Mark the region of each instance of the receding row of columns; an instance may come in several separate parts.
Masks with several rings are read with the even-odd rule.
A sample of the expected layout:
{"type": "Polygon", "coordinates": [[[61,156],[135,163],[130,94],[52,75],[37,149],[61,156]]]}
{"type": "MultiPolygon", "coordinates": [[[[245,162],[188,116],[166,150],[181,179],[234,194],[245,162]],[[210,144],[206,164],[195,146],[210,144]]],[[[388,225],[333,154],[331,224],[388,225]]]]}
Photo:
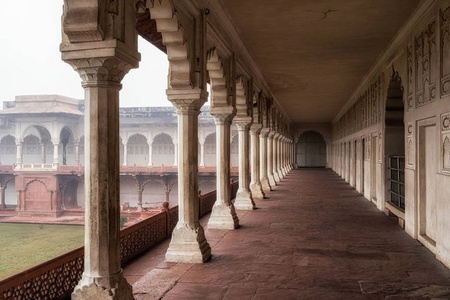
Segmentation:
{"type": "MultiPolygon", "coordinates": [[[[165,257],[168,262],[202,263],[211,257],[211,250],[199,221],[198,176],[198,118],[201,108],[208,98],[206,89],[207,71],[211,86],[211,115],[215,118],[217,154],[217,198],[209,219],[208,229],[235,229],[240,225],[235,209],[255,209],[254,199],[262,199],[293,167],[293,145],[287,121],[263,91],[253,86],[250,76],[236,76],[237,65],[235,55],[229,51],[220,52],[214,49],[206,53],[206,20],[204,10],[191,17],[196,21],[181,26],[170,1],[140,1],[138,8],[156,20],[158,29],[162,33],[170,64],[168,80],[167,98],[176,108],[178,119],[178,222],[172,233],[172,238],[165,257]],[[231,202],[230,184],[230,126],[233,118],[239,129],[239,172],[240,184],[235,204],[231,202]],[[193,39],[188,48],[185,43],[186,38],[193,39]],[[249,148],[249,134],[252,142],[249,148]],[[251,158],[251,177],[249,168],[251,158]]],[[[113,10],[115,4],[98,1],[93,5],[88,1],[72,5],[72,0],[66,0],[63,19],[63,41],[61,45],[62,59],[69,64],[80,74],[85,92],[85,225],[84,272],[81,280],[72,294],[72,299],[133,299],[132,289],[123,276],[120,261],[120,239],[119,216],[120,211],[119,150],[119,94],[122,80],[129,70],[138,66],[140,55],[137,51],[136,6],[129,3],[113,10]],[[86,18],[78,18],[81,11],[86,18]],[[115,13],[119,17],[109,17],[115,13]]]]}

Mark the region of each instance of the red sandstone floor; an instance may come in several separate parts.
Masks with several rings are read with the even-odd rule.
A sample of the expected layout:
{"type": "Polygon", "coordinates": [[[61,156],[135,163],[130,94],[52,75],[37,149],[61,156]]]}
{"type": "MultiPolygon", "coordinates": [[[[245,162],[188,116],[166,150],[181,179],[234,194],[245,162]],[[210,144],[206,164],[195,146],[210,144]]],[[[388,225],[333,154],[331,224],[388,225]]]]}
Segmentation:
{"type": "MultiPolygon", "coordinates": [[[[386,216],[330,170],[292,170],[292,172],[265,199],[257,202],[257,210],[248,212],[238,211],[241,227],[234,231],[206,230],[206,236],[212,248],[213,258],[205,264],[177,264],[164,262],[164,254],[169,242],[167,241],[127,266],[124,271],[128,281],[132,283],[136,299],[272,299],[450,299],[450,271],[436,259],[432,253],[405,233],[397,224],[396,220],[386,216]]],[[[201,221],[205,225],[207,221],[206,217],[201,221]]]]}

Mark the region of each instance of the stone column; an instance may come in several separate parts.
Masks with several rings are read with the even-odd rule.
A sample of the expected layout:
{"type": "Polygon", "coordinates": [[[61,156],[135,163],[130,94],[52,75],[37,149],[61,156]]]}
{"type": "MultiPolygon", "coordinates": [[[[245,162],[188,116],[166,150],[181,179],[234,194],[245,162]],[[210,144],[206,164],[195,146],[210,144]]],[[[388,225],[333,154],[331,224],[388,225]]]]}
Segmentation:
{"type": "Polygon", "coordinates": [[[60,143],[59,139],[52,139],[53,147],[54,147],[53,154],[53,165],[56,166],[59,164],[59,143],[60,143]]]}
{"type": "Polygon", "coordinates": [[[276,186],[276,184],[273,171],[273,160],[274,162],[273,155],[273,140],[275,132],[271,130],[268,134],[267,141],[267,170],[269,182],[270,186],[272,187],[276,186]]]}
{"type": "MultiPolygon", "coordinates": [[[[127,166],[127,142],[124,143],[123,159],[123,165],[126,166],[127,166]]],[[[85,154],[86,156],[86,153],[85,154]]]]}
{"type": "Polygon", "coordinates": [[[271,187],[269,183],[267,164],[268,166],[267,159],[267,139],[269,131],[268,127],[261,130],[260,137],[260,180],[262,188],[265,193],[271,191],[271,187]]]}
{"type": "Polygon", "coordinates": [[[204,138],[199,141],[200,143],[200,166],[205,166],[204,159],[204,148],[205,140],[204,138]]]}
{"type": "Polygon", "coordinates": [[[119,51],[115,48],[97,50],[99,52],[63,53],[63,59],[70,64],[80,74],[85,92],[85,121],[84,126],[86,134],[85,141],[85,223],[84,272],[81,280],[72,293],[72,300],[85,299],[119,299],[129,300],[133,299],[132,289],[123,276],[120,257],[120,173],[119,168],[120,162],[119,139],[119,93],[123,76],[133,67],[137,65],[138,59],[130,53],[124,53],[117,57],[113,56],[73,59],[73,55],[91,55],[95,53],[102,53],[106,55],[113,55],[119,51]]]}
{"type": "Polygon", "coordinates": [[[276,183],[280,182],[280,180],[278,172],[278,154],[279,156],[278,149],[278,143],[279,133],[275,132],[273,136],[273,175],[276,183]]]}
{"type": "Polygon", "coordinates": [[[252,198],[250,190],[249,165],[249,129],[252,121],[250,116],[247,118],[235,119],[235,123],[238,129],[239,139],[239,189],[238,189],[234,205],[236,209],[241,210],[251,210],[255,209],[255,204],[252,198]]]}
{"type": "Polygon", "coordinates": [[[284,178],[287,174],[287,169],[286,171],[287,166],[286,157],[287,157],[286,155],[287,151],[286,146],[286,139],[287,138],[283,137],[282,142],[282,170],[283,176],[284,178]]]}
{"type": "Polygon", "coordinates": [[[80,163],[80,159],[79,146],[79,142],[75,143],[75,165],[79,165],[80,163]]]}
{"type": "Polygon", "coordinates": [[[172,238],[168,249],[165,256],[166,260],[170,262],[201,263],[207,260],[211,255],[211,249],[205,238],[203,227],[199,223],[198,177],[198,116],[200,113],[200,107],[206,102],[207,96],[207,92],[201,89],[183,90],[172,90],[167,90],[168,98],[177,109],[178,119],[178,144],[180,148],[178,154],[178,159],[180,163],[178,169],[178,188],[179,210],[179,220],[172,234],[172,238]]]}
{"type": "Polygon", "coordinates": [[[5,201],[5,191],[6,187],[2,185],[3,186],[0,186],[1,197],[0,210],[8,209],[7,208],[5,201]]]}
{"type": "Polygon", "coordinates": [[[208,229],[236,229],[239,225],[239,221],[235,211],[234,205],[231,201],[230,184],[230,131],[231,121],[234,116],[233,107],[231,106],[222,108],[218,113],[216,109],[211,113],[215,119],[216,127],[216,172],[217,194],[216,201],[213,207],[208,223],[208,229]]]}
{"type": "Polygon", "coordinates": [[[143,209],[142,204],[143,188],[141,184],[139,184],[137,189],[138,195],[137,212],[142,212],[143,209]]]}
{"type": "Polygon", "coordinates": [[[282,153],[283,155],[282,148],[282,138],[281,133],[278,139],[278,155],[277,160],[278,158],[277,167],[278,167],[277,169],[278,175],[280,179],[280,180],[284,178],[282,171],[282,153]]]}
{"type": "Polygon", "coordinates": [[[22,149],[23,141],[18,139],[16,139],[16,152],[17,150],[16,157],[16,168],[22,168],[23,160],[23,153],[22,149]]]}
{"type": "Polygon", "coordinates": [[[151,166],[153,165],[152,154],[152,142],[150,142],[148,146],[149,153],[148,160],[148,165],[151,166]]]}
{"type": "Polygon", "coordinates": [[[251,142],[251,179],[250,188],[252,195],[252,199],[263,199],[265,195],[262,189],[260,178],[260,165],[259,161],[260,157],[259,144],[259,135],[262,128],[262,124],[252,124],[250,128],[251,142]]]}
{"type": "Polygon", "coordinates": [[[45,143],[42,143],[41,146],[41,163],[44,164],[46,163],[46,147],[45,143]]]}
{"type": "MultiPolygon", "coordinates": [[[[177,166],[178,164],[178,144],[176,143],[174,143],[174,166],[177,166]]],[[[197,154],[198,156],[198,153],[197,154]]]]}

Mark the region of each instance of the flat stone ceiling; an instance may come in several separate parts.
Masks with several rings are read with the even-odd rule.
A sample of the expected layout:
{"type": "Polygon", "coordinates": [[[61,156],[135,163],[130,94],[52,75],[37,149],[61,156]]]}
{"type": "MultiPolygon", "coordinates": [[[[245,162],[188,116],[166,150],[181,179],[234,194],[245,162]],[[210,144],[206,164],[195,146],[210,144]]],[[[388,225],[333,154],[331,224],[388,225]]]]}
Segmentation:
{"type": "Polygon", "coordinates": [[[252,0],[220,0],[253,58],[260,67],[266,80],[290,119],[295,123],[329,123],[348,100],[365,75],[418,5],[420,0],[282,0],[275,1],[252,0]]]}

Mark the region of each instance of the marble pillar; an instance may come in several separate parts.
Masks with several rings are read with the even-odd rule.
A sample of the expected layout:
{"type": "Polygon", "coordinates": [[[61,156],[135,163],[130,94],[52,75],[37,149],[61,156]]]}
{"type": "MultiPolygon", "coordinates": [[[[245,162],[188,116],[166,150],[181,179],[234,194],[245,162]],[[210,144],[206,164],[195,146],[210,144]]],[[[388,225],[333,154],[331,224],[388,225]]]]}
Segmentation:
{"type": "Polygon", "coordinates": [[[152,142],[150,142],[148,148],[149,153],[148,156],[148,164],[149,166],[153,166],[152,152],[153,152],[152,142]]]}
{"type": "Polygon", "coordinates": [[[202,263],[211,257],[211,249],[205,237],[203,228],[199,222],[198,176],[198,117],[202,105],[206,102],[207,96],[207,92],[201,89],[179,90],[167,89],[168,98],[177,109],[178,121],[178,147],[179,145],[178,158],[179,163],[178,170],[178,186],[179,218],[178,222],[173,232],[171,241],[165,256],[167,262],[202,263]]]}
{"type": "Polygon", "coordinates": [[[278,158],[279,154],[278,147],[278,143],[279,133],[275,132],[273,136],[273,173],[274,179],[276,183],[280,182],[280,179],[278,171],[278,158]]]}
{"type": "Polygon", "coordinates": [[[201,141],[200,139],[200,166],[205,166],[204,159],[204,147],[205,141],[204,137],[201,141]]]}
{"type": "Polygon", "coordinates": [[[22,168],[23,160],[23,153],[22,149],[23,141],[19,140],[16,140],[16,167],[18,168],[22,168]]]}
{"type": "Polygon", "coordinates": [[[54,150],[53,151],[53,165],[56,166],[59,164],[59,145],[60,141],[55,139],[56,140],[52,140],[54,150]]]}
{"type": "Polygon", "coordinates": [[[271,130],[268,134],[267,141],[267,172],[270,186],[272,187],[276,186],[276,184],[273,171],[273,138],[275,133],[271,130]]]}
{"type": "Polygon", "coordinates": [[[267,152],[267,139],[269,131],[268,127],[261,130],[260,137],[260,180],[263,191],[266,193],[271,191],[271,187],[269,183],[267,166],[268,164],[267,159],[268,161],[267,152]]]}
{"type": "Polygon", "coordinates": [[[8,209],[7,208],[5,201],[5,191],[6,187],[4,186],[0,186],[0,199],[1,197],[0,206],[0,210],[8,209]]]}
{"type": "MultiPolygon", "coordinates": [[[[121,267],[120,252],[120,178],[119,167],[120,163],[119,146],[119,92],[121,88],[120,81],[132,66],[128,63],[117,57],[72,60],[70,54],[66,61],[79,73],[83,80],[82,84],[85,91],[85,121],[84,126],[86,134],[85,145],[85,177],[85,223],[84,272],[81,280],[72,293],[72,300],[85,299],[133,299],[132,289],[124,277],[121,267]]],[[[57,163],[57,141],[53,141],[55,148],[54,163],[57,163]]]]}
{"type": "Polygon", "coordinates": [[[127,150],[128,146],[127,148],[127,142],[124,143],[123,159],[123,165],[126,166],[127,164],[127,159],[128,153],[127,155],[128,150],[127,152],[128,148],[127,150]]]}
{"type": "Polygon", "coordinates": [[[178,143],[174,143],[174,166],[177,166],[178,164],[178,143]]]}
{"type": "Polygon", "coordinates": [[[239,225],[239,221],[235,211],[234,205],[231,201],[230,184],[230,131],[231,121],[234,115],[232,105],[221,109],[220,114],[216,111],[212,111],[211,114],[214,118],[216,126],[216,182],[217,186],[216,190],[217,196],[208,223],[208,229],[236,229],[239,225]]]}
{"type": "Polygon", "coordinates": [[[252,199],[263,199],[265,195],[262,189],[260,178],[260,164],[259,162],[260,158],[259,143],[260,143],[259,139],[259,135],[262,128],[262,124],[252,124],[250,128],[251,142],[251,179],[250,188],[252,195],[252,199]]]}
{"type": "Polygon", "coordinates": [[[79,165],[80,163],[80,155],[79,148],[80,150],[79,146],[79,142],[75,143],[75,165],[79,165]]]}
{"type": "Polygon", "coordinates": [[[281,181],[284,177],[282,171],[282,138],[281,134],[278,138],[278,144],[277,142],[278,150],[278,154],[277,161],[278,159],[277,166],[278,167],[277,169],[278,175],[281,181]]]}
{"type": "Polygon", "coordinates": [[[251,210],[255,209],[255,204],[252,198],[250,189],[249,166],[250,157],[249,148],[249,131],[251,123],[251,117],[246,117],[248,118],[235,119],[235,122],[238,129],[239,139],[239,189],[238,189],[234,205],[236,209],[241,210],[251,210]]]}

